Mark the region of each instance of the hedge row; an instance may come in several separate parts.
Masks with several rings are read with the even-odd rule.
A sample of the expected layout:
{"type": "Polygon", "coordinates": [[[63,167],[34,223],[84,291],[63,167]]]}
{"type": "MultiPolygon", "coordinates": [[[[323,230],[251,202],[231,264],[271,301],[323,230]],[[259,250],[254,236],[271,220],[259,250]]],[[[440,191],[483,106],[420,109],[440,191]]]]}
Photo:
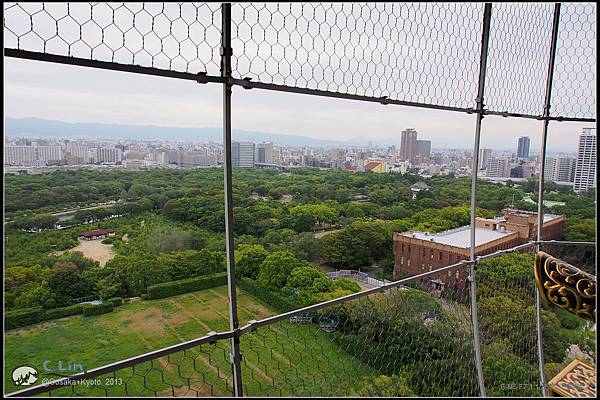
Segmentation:
{"type": "Polygon", "coordinates": [[[38,323],[42,321],[44,317],[43,311],[41,307],[31,307],[33,308],[28,308],[9,311],[5,313],[5,329],[11,329],[33,324],[38,323]]]}
{"type": "Polygon", "coordinates": [[[224,272],[214,274],[168,282],[153,285],[148,287],[148,299],[159,299],[190,292],[206,289],[227,284],[227,273],[224,272]]]}
{"type": "Polygon", "coordinates": [[[108,313],[113,311],[113,305],[110,301],[105,303],[97,304],[87,304],[83,305],[83,315],[86,316],[90,316],[103,314],[108,313]]]}
{"type": "Polygon", "coordinates": [[[111,298],[106,302],[111,303],[112,303],[113,307],[117,307],[123,304],[123,299],[120,297],[114,297],[116,298],[111,298]]]}
{"type": "Polygon", "coordinates": [[[287,297],[269,290],[260,285],[251,279],[244,277],[238,280],[238,286],[243,290],[266,303],[275,309],[280,312],[286,312],[301,308],[287,297]]]}
{"type": "Polygon", "coordinates": [[[45,320],[49,320],[54,319],[75,315],[82,314],[83,312],[83,304],[76,304],[70,306],[52,309],[46,311],[44,317],[45,320]]]}

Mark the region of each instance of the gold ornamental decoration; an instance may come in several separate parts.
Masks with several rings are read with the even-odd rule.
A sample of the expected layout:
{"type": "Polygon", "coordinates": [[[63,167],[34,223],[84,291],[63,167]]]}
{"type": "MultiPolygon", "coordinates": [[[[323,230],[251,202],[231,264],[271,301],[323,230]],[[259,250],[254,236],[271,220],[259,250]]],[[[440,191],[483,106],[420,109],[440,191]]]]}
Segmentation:
{"type": "Polygon", "coordinates": [[[597,390],[596,385],[596,372],[594,368],[579,360],[574,360],[548,383],[551,394],[555,397],[573,397],[584,398],[586,397],[595,398],[597,390]]]}
{"type": "Polygon", "coordinates": [[[580,317],[596,322],[595,302],[596,296],[596,280],[595,276],[587,273],[563,261],[553,257],[546,253],[539,251],[536,256],[534,273],[537,286],[541,296],[544,301],[566,310],[580,317]]]}

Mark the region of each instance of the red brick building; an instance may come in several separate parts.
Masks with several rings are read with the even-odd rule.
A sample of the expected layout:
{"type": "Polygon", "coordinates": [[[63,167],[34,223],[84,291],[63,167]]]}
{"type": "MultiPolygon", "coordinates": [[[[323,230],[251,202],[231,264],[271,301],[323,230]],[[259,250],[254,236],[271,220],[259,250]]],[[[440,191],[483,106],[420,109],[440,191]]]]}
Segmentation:
{"type": "MultiPolygon", "coordinates": [[[[395,260],[394,275],[399,276],[412,276],[431,271],[466,260],[470,258],[470,226],[464,226],[459,228],[437,233],[415,232],[395,233],[393,248],[395,260]]],[[[476,247],[476,255],[483,255],[510,248],[534,239],[537,234],[537,213],[511,209],[503,209],[501,217],[490,219],[477,218],[475,227],[476,247]]],[[[561,239],[564,227],[565,217],[556,215],[544,214],[544,240],[561,239]]],[[[444,275],[432,277],[437,281],[442,281],[446,284],[464,282],[467,278],[467,268],[451,271],[444,275]]]]}
{"type": "Polygon", "coordinates": [[[108,229],[101,229],[97,230],[82,232],[79,236],[80,239],[90,240],[103,239],[110,236],[114,236],[115,234],[114,230],[108,229]]]}

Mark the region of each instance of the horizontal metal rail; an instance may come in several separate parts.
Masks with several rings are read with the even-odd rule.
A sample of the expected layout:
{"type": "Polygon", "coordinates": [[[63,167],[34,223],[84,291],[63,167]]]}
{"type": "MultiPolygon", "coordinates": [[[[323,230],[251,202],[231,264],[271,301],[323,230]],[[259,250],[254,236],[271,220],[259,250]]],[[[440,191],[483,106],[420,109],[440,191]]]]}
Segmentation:
{"type": "Polygon", "coordinates": [[[214,343],[219,340],[232,338],[234,334],[233,330],[217,333],[210,333],[205,336],[158,350],[103,366],[71,376],[62,378],[43,384],[5,395],[8,397],[28,397],[57,389],[61,387],[69,386],[69,381],[75,384],[80,381],[113,372],[145,362],[208,343],[214,343]]]}
{"type": "Polygon", "coordinates": [[[507,253],[509,253],[521,250],[530,247],[534,247],[536,242],[532,241],[530,241],[530,242],[507,249],[501,250],[496,251],[496,252],[485,255],[479,256],[476,257],[476,262],[490,258],[491,258],[507,253]]]}
{"type": "Polygon", "coordinates": [[[377,97],[322,90],[283,85],[260,82],[255,82],[247,78],[245,79],[233,79],[233,83],[246,89],[252,89],[254,88],[267,90],[301,94],[305,94],[326,97],[361,101],[377,103],[384,105],[390,104],[422,108],[450,111],[469,113],[474,113],[473,108],[467,108],[447,106],[407,101],[390,99],[387,96],[377,97]]]}
{"type": "Polygon", "coordinates": [[[542,115],[536,115],[515,113],[506,111],[483,110],[483,115],[499,116],[504,117],[512,117],[528,119],[532,119],[541,121],[546,120],[560,122],[589,122],[591,123],[596,122],[596,118],[580,118],[572,117],[554,116],[550,116],[546,117],[542,115]]]}
{"type": "Polygon", "coordinates": [[[416,280],[439,274],[446,271],[468,266],[474,263],[474,261],[464,260],[458,263],[448,266],[393,282],[384,285],[348,295],[285,313],[260,320],[259,321],[253,320],[239,330],[241,335],[251,332],[260,327],[284,320],[297,315],[315,311],[335,305],[364,297],[374,293],[382,293],[393,288],[401,287],[416,280]]]}
{"type": "Polygon", "coordinates": [[[4,55],[9,57],[26,59],[63,64],[94,68],[116,71],[134,73],[153,76],[158,76],[193,81],[200,83],[224,83],[224,78],[217,76],[210,76],[203,72],[196,73],[182,72],[161,69],[136,65],[131,65],[112,62],[102,61],[57,55],[46,53],[34,52],[16,49],[4,48],[4,55]]]}
{"type": "MultiPolygon", "coordinates": [[[[4,48],[4,55],[9,57],[26,59],[93,68],[155,76],[194,81],[200,83],[225,83],[225,78],[218,76],[211,76],[203,72],[197,73],[182,72],[142,66],[95,60],[22,50],[18,49],[4,48]]],[[[377,97],[314,89],[260,82],[254,82],[248,78],[244,79],[233,79],[231,84],[248,89],[259,89],[324,97],[376,103],[384,105],[396,105],[437,110],[459,112],[470,114],[475,112],[472,108],[456,107],[400,100],[390,99],[386,96],[377,97]]],[[[539,115],[532,115],[498,111],[484,110],[483,115],[493,115],[505,117],[512,117],[528,119],[573,122],[596,122],[596,118],[578,118],[555,116],[546,117],[539,115]]]]}
{"type": "Polygon", "coordinates": [[[535,243],[544,244],[548,244],[569,245],[586,245],[590,246],[593,245],[597,245],[597,242],[590,242],[580,241],[582,242],[574,241],[566,241],[546,240],[540,240],[542,241],[536,241],[535,243]]]}

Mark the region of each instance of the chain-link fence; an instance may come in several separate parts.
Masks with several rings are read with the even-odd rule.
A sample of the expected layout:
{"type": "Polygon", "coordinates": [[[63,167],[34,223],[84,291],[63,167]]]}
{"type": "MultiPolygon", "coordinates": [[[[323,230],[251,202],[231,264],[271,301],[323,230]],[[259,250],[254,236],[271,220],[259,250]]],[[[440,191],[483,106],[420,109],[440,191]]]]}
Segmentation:
{"type": "MultiPolygon", "coordinates": [[[[4,49],[8,56],[217,83],[224,86],[224,136],[231,140],[231,87],[238,86],[471,113],[508,115],[547,120],[558,119],[595,122],[595,5],[503,4],[432,4],[244,3],[234,4],[196,3],[4,3],[4,49]]],[[[18,395],[47,394],[86,396],[224,396],[236,393],[259,396],[279,395],[312,396],[472,396],[484,393],[495,396],[540,395],[540,359],[537,354],[535,287],[533,277],[533,244],[506,256],[491,255],[478,262],[474,282],[468,278],[473,262],[465,262],[300,310],[237,327],[237,316],[230,315],[232,329],[97,369],[47,385],[23,391],[18,395]]],[[[566,343],[573,353],[574,331],[585,329],[552,310],[541,309],[545,360],[558,365],[564,361],[561,346],[566,343]]],[[[595,269],[594,252],[567,243],[560,249],[555,242],[541,248],[584,270],[595,269]]],[[[587,335],[577,347],[582,354],[594,347],[587,335]]],[[[233,243],[232,218],[226,222],[227,243],[233,243]]],[[[231,189],[231,175],[225,173],[225,187],[231,189]]],[[[230,268],[234,268],[233,252],[228,252],[230,268]]],[[[225,148],[226,156],[231,156],[230,142],[225,148]]],[[[230,158],[226,157],[225,169],[232,167],[230,158]]],[[[229,285],[236,285],[232,274],[229,285]]]]}

